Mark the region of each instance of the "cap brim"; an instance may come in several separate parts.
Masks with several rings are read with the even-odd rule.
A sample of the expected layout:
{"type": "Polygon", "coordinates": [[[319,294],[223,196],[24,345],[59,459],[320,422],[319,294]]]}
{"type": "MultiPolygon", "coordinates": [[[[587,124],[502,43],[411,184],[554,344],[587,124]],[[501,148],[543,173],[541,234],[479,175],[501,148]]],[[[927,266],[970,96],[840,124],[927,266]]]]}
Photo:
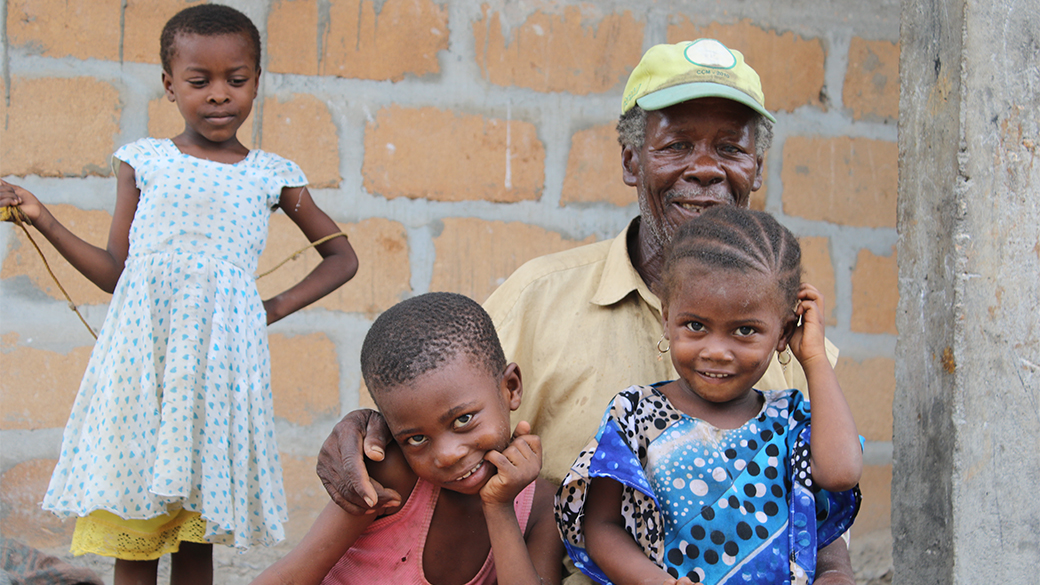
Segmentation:
{"type": "Polygon", "coordinates": [[[638,98],[635,102],[642,108],[648,111],[659,110],[680,103],[699,98],[716,97],[729,99],[745,105],[764,116],[772,122],[776,122],[774,116],[755,100],[745,93],[728,86],[707,82],[696,82],[668,87],[638,98]]]}

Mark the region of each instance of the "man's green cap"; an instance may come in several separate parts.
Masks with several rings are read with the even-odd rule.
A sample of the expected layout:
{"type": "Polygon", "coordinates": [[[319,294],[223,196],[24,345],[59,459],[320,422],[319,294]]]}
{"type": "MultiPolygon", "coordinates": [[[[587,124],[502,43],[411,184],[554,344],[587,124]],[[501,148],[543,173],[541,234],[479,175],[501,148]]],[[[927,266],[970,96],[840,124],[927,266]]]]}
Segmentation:
{"type": "Polygon", "coordinates": [[[744,104],[775,123],[775,118],[766,110],[759,75],[745,62],[742,54],[725,46],[718,40],[704,38],[675,44],[662,44],[651,47],[644,55],[630,76],[623,95],[622,113],[626,113],[637,104],[646,111],[658,110],[683,102],[699,98],[714,97],[726,98],[744,104]]]}

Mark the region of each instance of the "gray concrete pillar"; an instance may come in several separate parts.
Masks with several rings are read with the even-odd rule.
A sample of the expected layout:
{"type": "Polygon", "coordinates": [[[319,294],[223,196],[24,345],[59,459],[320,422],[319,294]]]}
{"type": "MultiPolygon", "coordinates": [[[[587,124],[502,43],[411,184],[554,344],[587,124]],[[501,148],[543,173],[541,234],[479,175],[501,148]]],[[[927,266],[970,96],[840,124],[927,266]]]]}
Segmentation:
{"type": "Polygon", "coordinates": [[[1040,127],[1040,0],[904,0],[901,27],[898,240],[900,290],[894,418],[894,458],[892,500],[895,584],[983,583],[1040,583],[1040,127]]]}

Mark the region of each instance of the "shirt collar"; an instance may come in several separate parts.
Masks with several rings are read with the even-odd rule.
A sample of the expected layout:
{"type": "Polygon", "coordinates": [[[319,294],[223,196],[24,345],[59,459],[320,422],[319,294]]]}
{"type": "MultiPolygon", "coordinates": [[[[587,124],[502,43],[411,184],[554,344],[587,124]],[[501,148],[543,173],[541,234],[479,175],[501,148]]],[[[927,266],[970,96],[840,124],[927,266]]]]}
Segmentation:
{"type": "Polygon", "coordinates": [[[595,293],[591,299],[592,303],[601,306],[608,306],[619,302],[634,291],[651,307],[660,313],[660,302],[657,296],[652,293],[634,267],[628,251],[628,235],[632,229],[636,229],[640,218],[636,216],[612,242],[607,255],[601,278],[595,293]]]}

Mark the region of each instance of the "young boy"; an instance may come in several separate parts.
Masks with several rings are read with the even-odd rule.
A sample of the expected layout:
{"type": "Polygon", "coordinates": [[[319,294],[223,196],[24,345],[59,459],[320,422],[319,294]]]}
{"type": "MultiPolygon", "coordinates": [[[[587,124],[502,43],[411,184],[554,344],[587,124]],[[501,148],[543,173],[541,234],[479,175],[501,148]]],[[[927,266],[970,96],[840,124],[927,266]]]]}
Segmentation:
{"type": "Polygon", "coordinates": [[[521,373],[515,363],[507,364],[491,319],[476,302],[455,293],[428,293],[397,304],[375,320],[364,341],[361,357],[364,380],[395,438],[382,461],[367,461],[368,474],[401,495],[403,505],[382,515],[351,516],[330,501],[301,543],[288,555],[259,576],[255,583],[464,583],[468,584],[560,583],[563,548],[553,517],[554,485],[537,477],[541,466],[541,442],[524,421],[510,434],[509,413],[520,406],[522,391],[521,373]]]}

